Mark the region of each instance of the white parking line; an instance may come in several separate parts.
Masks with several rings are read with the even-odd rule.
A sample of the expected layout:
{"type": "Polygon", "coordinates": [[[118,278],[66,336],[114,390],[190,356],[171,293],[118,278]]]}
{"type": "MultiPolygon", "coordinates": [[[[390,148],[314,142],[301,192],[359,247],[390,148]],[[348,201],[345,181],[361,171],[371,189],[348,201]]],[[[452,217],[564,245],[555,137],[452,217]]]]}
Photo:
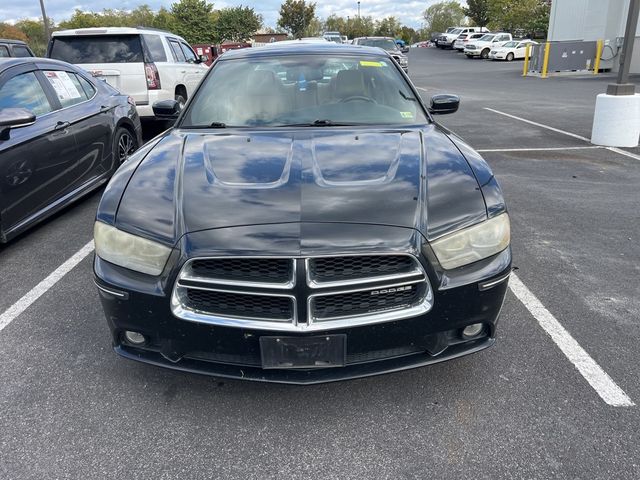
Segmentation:
{"type": "Polygon", "coordinates": [[[508,148],[486,149],[477,149],[476,151],[480,153],[499,152],[518,152],[541,151],[554,151],[577,150],[600,149],[607,148],[600,146],[585,146],[581,147],[544,147],[538,148],[534,147],[528,148],[508,148]]]}
{"type": "MultiPolygon", "coordinates": [[[[520,117],[487,107],[484,107],[485,110],[501,115],[548,130],[578,139],[586,142],[591,143],[590,139],[576,134],[559,129],[520,117]]],[[[629,157],[640,161],[640,155],[635,154],[616,147],[604,147],[596,146],[596,148],[604,148],[615,153],[629,157]]],[[[571,148],[564,148],[567,150],[571,148]]]]}
{"type": "Polygon", "coordinates": [[[579,344],[571,335],[545,307],[538,299],[521,281],[516,275],[512,274],[508,285],[512,291],[534,317],[540,325],[598,394],[607,404],[617,407],[626,407],[635,405],[627,395],[579,344]]]}
{"type": "Polygon", "coordinates": [[[590,139],[573,133],[562,130],[546,125],[529,120],[510,114],[503,112],[487,107],[484,108],[484,109],[500,115],[502,115],[526,123],[545,129],[559,133],[590,143],[590,139]]]}
{"type": "Polygon", "coordinates": [[[39,298],[50,289],[94,250],[93,239],[61,265],[15,303],[0,315],[0,332],[39,298]]]}

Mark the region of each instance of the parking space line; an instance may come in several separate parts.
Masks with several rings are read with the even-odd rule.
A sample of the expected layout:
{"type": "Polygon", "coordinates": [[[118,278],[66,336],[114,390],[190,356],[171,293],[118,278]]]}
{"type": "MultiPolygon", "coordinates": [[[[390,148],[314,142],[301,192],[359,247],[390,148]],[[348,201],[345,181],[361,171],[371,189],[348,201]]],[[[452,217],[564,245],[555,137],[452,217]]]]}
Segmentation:
{"type": "Polygon", "coordinates": [[[590,139],[576,134],[559,129],[546,125],[529,120],[510,114],[493,109],[488,107],[484,107],[485,110],[517,120],[536,126],[542,128],[569,136],[586,142],[591,143],[590,139]]]}
{"type": "Polygon", "coordinates": [[[628,407],[636,405],[628,396],[578,343],[571,335],[549,311],[544,306],[538,299],[522,282],[516,275],[512,274],[509,283],[510,289],[524,305],[554,342],[604,401],[608,404],[615,407],[628,407]]]}
{"type": "Polygon", "coordinates": [[[615,147],[606,147],[607,150],[626,156],[640,161],[640,156],[615,147]]]}
{"type": "Polygon", "coordinates": [[[600,146],[585,146],[581,147],[543,147],[537,148],[533,147],[529,148],[509,148],[487,149],[476,149],[477,152],[482,153],[505,152],[513,152],[546,151],[554,151],[577,150],[602,149],[607,148],[600,146]]]}
{"type": "Polygon", "coordinates": [[[93,251],[94,245],[92,240],[83,247],[61,265],[15,303],[0,315],[0,332],[39,298],[44,294],[93,251]]]}

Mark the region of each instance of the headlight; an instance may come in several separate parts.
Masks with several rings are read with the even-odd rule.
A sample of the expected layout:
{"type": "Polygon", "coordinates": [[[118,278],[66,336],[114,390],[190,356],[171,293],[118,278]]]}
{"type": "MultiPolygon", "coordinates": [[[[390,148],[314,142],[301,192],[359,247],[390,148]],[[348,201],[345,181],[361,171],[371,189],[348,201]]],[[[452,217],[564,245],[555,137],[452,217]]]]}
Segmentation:
{"type": "Polygon", "coordinates": [[[443,237],[431,243],[432,248],[443,268],[449,270],[483,259],[500,252],[509,246],[510,240],[510,223],[508,215],[505,213],[484,222],[443,237]]]}
{"type": "Polygon", "coordinates": [[[171,252],[170,248],[153,241],[121,231],[114,227],[100,222],[94,222],[94,238],[96,254],[106,261],[136,271],[152,275],[159,275],[163,269],[171,252]]]}

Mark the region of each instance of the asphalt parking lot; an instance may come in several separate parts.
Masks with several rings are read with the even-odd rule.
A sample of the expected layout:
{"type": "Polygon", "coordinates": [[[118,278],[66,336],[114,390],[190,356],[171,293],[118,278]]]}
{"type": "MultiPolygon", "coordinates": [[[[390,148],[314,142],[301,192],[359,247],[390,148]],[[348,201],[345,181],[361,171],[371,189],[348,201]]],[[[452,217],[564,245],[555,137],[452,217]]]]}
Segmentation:
{"type": "Polygon", "coordinates": [[[121,359],[111,351],[109,333],[92,280],[90,242],[99,191],[0,249],[0,479],[52,478],[394,478],[640,479],[640,275],[640,151],[593,148],[588,141],[596,93],[604,92],[611,75],[541,79],[520,77],[522,64],[470,60],[449,50],[419,49],[410,52],[410,76],[425,98],[435,93],[458,93],[462,102],[459,112],[439,120],[483,153],[503,186],[510,210],[516,276],[503,309],[497,345],[484,352],[442,364],[396,374],[316,386],[300,387],[223,380],[169,371],[121,359]]]}

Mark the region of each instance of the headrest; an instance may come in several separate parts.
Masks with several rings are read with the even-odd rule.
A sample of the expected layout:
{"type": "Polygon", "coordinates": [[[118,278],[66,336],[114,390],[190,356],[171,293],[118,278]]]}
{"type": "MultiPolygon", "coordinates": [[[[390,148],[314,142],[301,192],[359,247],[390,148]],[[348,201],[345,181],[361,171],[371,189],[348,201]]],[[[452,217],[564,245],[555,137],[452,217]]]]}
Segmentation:
{"type": "Polygon", "coordinates": [[[287,81],[292,82],[296,82],[300,80],[301,73],[305,81],[318,81],[323,78],[323,74],[322,70],[318,68],[308,67],[304,67],[292,68],[287,71],[287,81]]]}
{"type": "Polygon", "coordinates": [[[248,75],[247,80],[248,85],[251,89],[255,91],[273,89],[276,85],[278,80],[274,72],[267,70],[254,70],[248,75]]]}
{"type": "Polygon", "coordinates": [[[359,96],[366,95],[364,80],[362,72],[359,70],[341,70],[336,77],[336,88],[335,93],[337,98],[345,98],[351,96],[359,96]]]}

